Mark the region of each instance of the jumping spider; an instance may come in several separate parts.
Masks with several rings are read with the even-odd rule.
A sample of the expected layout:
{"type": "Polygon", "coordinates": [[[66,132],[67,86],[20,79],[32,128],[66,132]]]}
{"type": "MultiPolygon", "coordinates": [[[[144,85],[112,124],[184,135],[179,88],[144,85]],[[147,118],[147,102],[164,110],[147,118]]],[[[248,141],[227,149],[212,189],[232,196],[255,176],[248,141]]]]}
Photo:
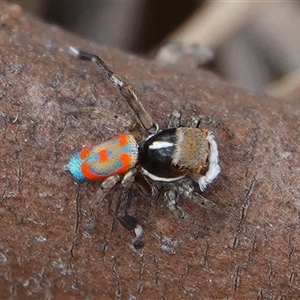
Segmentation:
{"type": "Polygon", "coordinates": [[[171,114],[167,129],[160,129],[138,99],[134,91],[124,80],[109,69],[101,58],[94,54],[70,47],[70,53],[81,59],[90,61],[99,66],[110,80],[119,90],[133,111],[142,132],[140,135],[147,133],[146,138],[130,134],[123,134],[95,146],[85,147],[70,158],[67,168],[78,181],[89,180],[102,181],[101,186],[91,201],[91,206],[95,211],[111,189],[119,183],[119,193],[116,211],[116,217],[126,229],[134,231],[135,237],[133,244],[135,248],[141,248],[143,244],[143,230],[135,217],[127,213],[132,197],[132,190],[134,186],[139,187],[143,194],[149,196],[154,196],[163,191],[164,199],[170,209],[179,216],[183,215],[182,211],[177,205],[177,200],[180,194],[187,198],[192,198],[196,193],[193,183],[197,183],[202,192],[215,179],[220,172],[220,167],[218,161],[218,148],[213,134],[206,129],[197,128],[203,118],[191,119],[187,122],[188,126],[183,126],[181,120],[181,113],[176,110],[171,114]]]}

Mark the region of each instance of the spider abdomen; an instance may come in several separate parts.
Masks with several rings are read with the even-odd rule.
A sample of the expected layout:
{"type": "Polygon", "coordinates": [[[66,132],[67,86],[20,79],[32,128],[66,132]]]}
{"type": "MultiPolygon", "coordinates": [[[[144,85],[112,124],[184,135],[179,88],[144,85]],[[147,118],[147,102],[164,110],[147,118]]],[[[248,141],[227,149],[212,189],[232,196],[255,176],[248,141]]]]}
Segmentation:
{"type": "Polygon", "coordinates": [[[80,151],[74,154],[70,159],[68,164],[68,168],[72,175],[78,180],[82,181],[87,179],[90,180],[103,180],[114,174],[119,174],[123,175],[136,165],[138,156],[138,145],[133,136],[123,134],[98,145],[85,147],[80,151]]]}

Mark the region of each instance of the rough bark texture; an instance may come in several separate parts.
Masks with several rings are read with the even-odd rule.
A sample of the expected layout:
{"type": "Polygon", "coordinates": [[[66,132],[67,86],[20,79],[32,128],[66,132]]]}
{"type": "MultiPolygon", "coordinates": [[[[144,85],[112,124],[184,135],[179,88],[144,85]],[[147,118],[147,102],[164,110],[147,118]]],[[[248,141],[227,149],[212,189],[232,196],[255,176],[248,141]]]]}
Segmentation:
{"type": "Polygon", "coordinates": [[[0,295],[1,299],[263,299],[295,299],[300,297],[300,263],[299,214],[300,204],[299,107],[294,108],[265,97],[248,93],[222,81],[214,75],[204,70],[192,71],[162,68],[152,62],[105,47],[91,45],[55,27],[44,24],[24,15],[18,7],[0,2],[0,81],[0,132],[1,136],[0,161],[0,295]],[[161,126],[165,126],[168,113],[175,107],[189,103],[197,104],[197,113],[211,115],[227,124],[235,136],[229,140],[221,131],[212,127],[219,145],[222,173],[203,195],[217,203],[217,209],[202,207],[182,199],[179,204],[190,216],[184,220],[173,219],[162,200],[145,199],[137,194],[136,212],[145,230],[145,247],[140,253],[131,248],[132,234],[121,227],[113,218],[114,203],[105,202],[99,214],[99,219],[93,233],[89,231],[90,210],[88,202],[97,188],[97,183],[77,184],[63,168],[70,156],[83,145],[96,143],[129,130],[131,112],[118,92],[92,64],[69,56],[66,49],[69,44],[98,53],[116,72],[126,78],[136,90],[146,107],[161,126]],[[72,115],[65,113],[65,108],[93,106],[99,108],[95,112],[72,115]]]}

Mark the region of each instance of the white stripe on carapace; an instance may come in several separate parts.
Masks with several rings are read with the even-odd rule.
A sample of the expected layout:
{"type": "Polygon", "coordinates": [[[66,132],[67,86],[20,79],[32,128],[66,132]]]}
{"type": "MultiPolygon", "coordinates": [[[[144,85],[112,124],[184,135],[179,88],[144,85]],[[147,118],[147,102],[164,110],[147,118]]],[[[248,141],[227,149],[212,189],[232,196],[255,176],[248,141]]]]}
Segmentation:
{"type": "Polygon", "coordinates": [[[174,144],[170,142],[162,141],[154,141],[149,147],[149,149],[158,149],[172,147],[174,146],[174,144]]]}
{"type": "Polygon", "coordinates": [[[186,176],[184,175],[179,177],[171,178],[157,177],[159,176],[154,175],[143,168],[141,168],[143,174],[147,176],[151,179],[155,181],[159,181],[170,182],[178,180],[186,176]]]}

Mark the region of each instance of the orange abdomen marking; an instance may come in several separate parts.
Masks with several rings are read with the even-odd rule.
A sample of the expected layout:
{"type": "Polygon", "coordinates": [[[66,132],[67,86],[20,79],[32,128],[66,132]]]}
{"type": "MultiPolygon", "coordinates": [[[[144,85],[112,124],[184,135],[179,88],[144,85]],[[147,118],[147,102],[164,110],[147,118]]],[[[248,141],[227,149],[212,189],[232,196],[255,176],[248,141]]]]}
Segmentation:
{"type": "Polygon", "coordinates": [[[138,154],[138,145],[133,136],[131,135],[121,135],[117,137],[93,147],[86,147],[72,157],[69,162],[69,168],[74,177],[79,180],[89,179],[90,180],[102,180],[114,174],[125,174],[136,165],[138,154]]]}

